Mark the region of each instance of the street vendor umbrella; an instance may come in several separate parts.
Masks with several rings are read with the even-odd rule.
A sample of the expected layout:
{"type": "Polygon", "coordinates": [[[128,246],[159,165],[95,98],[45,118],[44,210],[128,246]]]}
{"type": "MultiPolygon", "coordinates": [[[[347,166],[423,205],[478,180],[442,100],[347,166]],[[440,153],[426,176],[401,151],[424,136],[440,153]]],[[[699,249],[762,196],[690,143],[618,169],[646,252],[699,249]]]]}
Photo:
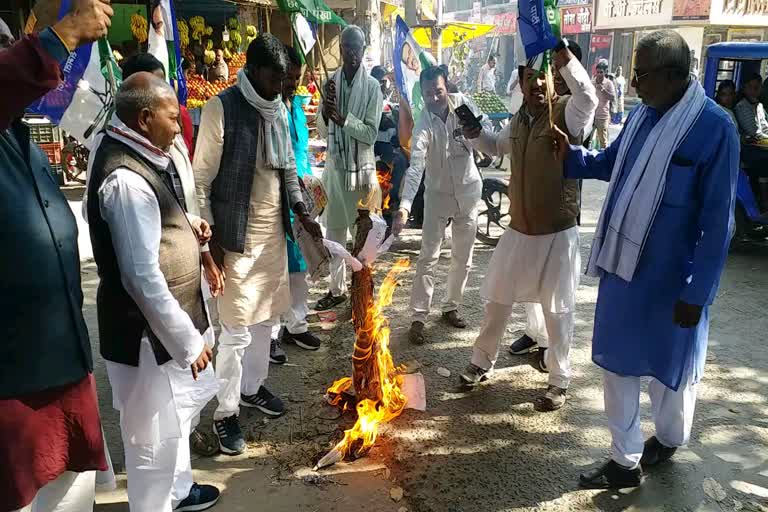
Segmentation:
{"type": "MultiPolygon", "coordinates": [[[[451,22],[442,26],[441,34],[442,48],[450,48],[457,44],[479,37],[483,36],[494,30],[495,25],[485,24],[478,24],[458,22],[451,22]]],[[[413,35],[416,41],[424,47],[431,47],[432,43],[432,27],[419,27],[412,30],[413,35]]]]}
{"type": "Polygon", "coordinates": [[[322,0],[277,0],[279,10],[286,13],[296,13],[300,14],[310,22],[318,24],[334,24],[346,27],[347,23],[341,18],[322,0]]]}

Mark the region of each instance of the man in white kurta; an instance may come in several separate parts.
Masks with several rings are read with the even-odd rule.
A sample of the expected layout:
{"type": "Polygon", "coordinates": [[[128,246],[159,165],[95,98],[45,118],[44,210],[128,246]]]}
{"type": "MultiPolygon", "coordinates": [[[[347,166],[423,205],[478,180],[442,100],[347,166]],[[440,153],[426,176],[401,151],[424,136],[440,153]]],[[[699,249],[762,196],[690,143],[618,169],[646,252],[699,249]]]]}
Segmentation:
{"type": "MultiPolygon", "coordinates": [[[[430,310],[434,291],[435,275],[447,223],[451,221],[452,236],[451,263],[447,281],[447,290],[441,306],[443,320],[453,327],[466,328],[466,323],[458,313],[472,262],[472,257],[477,225],[478,204],[482,190],[482,179],[474,161],[473,144],[461,135],[460,122],[454,110],[462,105],[467,105],[476,117],[481,114],[476,106],[463,94],[449,94],[447,90],[447,75],[443,68],[431,67],[423,71],[420,78],[426,110],[418,120],[413,134],[410,166],[406,173],[399,211],[393,225],[393,233],[399,234],[405,223],[425,172],[424,216],[421,247],[412,289],[410,305],[413,319],[409,335],[411,343],[420,344],[424,342],[423,330],[430,310]]],[[[485,119],[485,128],[490,130],[490,123],[485,119]]]]}
{"type": "MultiPolygon", "coordinates": [[[[194,483],[190,464],[189,437],[193,422],[219,387],[209,363],[212,353],[206,338],[212,338],[211,327],[202,336],[172,293],[160,268],[159,254],[162,215],[155,191],[143,177],[127,167],[117,167],[98,187],[97,208],[88,210],[100,216],[108,227],[123,285],[145,319],[148,326],[172,359],[164,364],[157,364],[155,351],[146,330],[141,340],[138,367],[106,360],[115,408],[120,411],[120,424],[125,452],[130,512],[170,512],[174,510],[206,510],[218,501],[218,490],[213,487],[194,483]]],[[[167,173],[177,200],[183,205],[183,193],[168,151],[173,137],[169,138],[167,145],[161,142],[160,129],[136,131],[150,123],[136,121],[150,109],[154,111],[153,117],[162,118],[173,104],[178,117],[178,107],[173,90],[165,82],[146,73],[139,73],[124,82],[116,100],[117,112],[104,137],[122,144],[126,151],[139,156],[159,174],[167,173]],[[144,105],[135,98],[156,98],[144,105]],[[131,120],[131,108],[140,109],[131,120]]],[[[186,214],[193,228],[208,230],[197,216],[186,214]]],[[[92,216],[90,224],[93,231],[95,220],[92,216]]]]}
{"type": "MultiPolygon", "coordinates": [[[[317,123],[320,136],[328,140],[326,167],[323,173],[323,182],[329,200],[323,218],[326,229],[326,239],[345,245],[356,218],[358,208],[381,209],[381,192],[376,176],[375,158],[373,148],[376,141],[383,108],[383,98],[378,80],[370,76],[362,64],[365,47],[365,35],[359,27],[350,24],[342,33],[341,42],[342,66],[327,83],[325,102],[317,123]]],[[[346,266],[342,258],[334,258],[330,264],[330,291],[316,306],[316,310],[328,310],[346,301],[346,266]]]]}
{"type": "Polygon", "coordinates": [[[549,369],[549,385],[544,395],[535,401],[537,410],[548,411],[564,406],[570,378],[569,351],[574,328],[575,292],[579,282],[580,262],[578,229],[575,222],[578,212],[578,182],[564,179],[562,167],[552,151],[552,135],[549,119],[569,134],[574,142],[581,141],[586,127],[591,126],[597,100],[594,89],[585,70],[563,43],[554,53],[554,62],[572,92],[571,96],[557,98],[553,89],[549,89],[544,74],[539,71],[541,58],[532,59],[519,68],[525,100],[523,107],[499,135],[486,132],[464,130],[468,137],[478,137],[480,149],[487,154],[511,154],[510,197],[510,225],[494,251],[481,293],[488,302],[483,327],[476,341],[471,363],[461,377],[462,383],[473,386],[488,378],[498,356],[499,346],[514,305],[521,302],[541,304],[549,340],[546,365],[549,369]],[[547,93],[555,97],[549,114],[547,93]]]}
{"type": "Polygon", "coordinates": [[[268,375],[271,331],[278,318],[290,308],[286,240],[286,234],[292,236],[288,209],[290,204],[299,222],[313,235],[321,236],[319,226],[309,218],[299,188],[288,125],[288,113],[280,95],[288,63],[283,44],[273,36],[265,34],[256,38],[248,48],[246,67],[239,72],[237,84],[210,100],[203,110],[194,163],[201,214],[214,227],[211,249],[226,275],[226,289],[217,301],[221,331],[216,371],[222,386],[218,396],[219,404],[214,414],[214,430],[219,439],[219,449],[225,454],[240,454],[246,449],[238,418],[240,406],[253,407],[270,416],[278,416],[284,413],[284,404],[263,385],[268,375]]]}

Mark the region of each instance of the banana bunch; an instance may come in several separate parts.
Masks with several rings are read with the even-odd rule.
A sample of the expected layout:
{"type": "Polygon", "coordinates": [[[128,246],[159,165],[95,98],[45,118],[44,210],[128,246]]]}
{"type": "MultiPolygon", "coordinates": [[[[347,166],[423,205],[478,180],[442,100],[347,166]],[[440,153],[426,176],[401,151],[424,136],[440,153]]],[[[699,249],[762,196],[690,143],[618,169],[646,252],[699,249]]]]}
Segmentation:
{"type": "Polygon", "coordinates": [[[230,30],[234,30],[236,31],[240,29],[240,24],[238,19],[236,18],[229,18],[228,22],[228,26],[230,30]]]}
{"type": "Polygon", "coordinates": [[[204,51],[204,62],[206,65],[210,65],[214,62],[215,58],[215,53],[214,51],[209,49],[204,51]]]}
{"type": "Polygon", "coordinates": [[[257,37],[258,33],[255,26],[251,25],[247,25],[246,30],[246,47],[250,45],[251,42],[257,37]]]}
{"type": "Polygon", "coordinates": [[[148,24],[146,18],[137,12],[130,16],[130,23],[131,31],[135,39],[140,43],[145,42],[148,38],[148,24]]]}
{"type": "Polygon", "coordinates": [[[227,61],[231,60],[232,56],[232,54],[229,49],[230,48],[225,48],[223,51],[223,56],[226,61],[227,61]]]}
{"type": "Polygon", "coordinates": [[[186,48],[189,44],[190,41],[189,36],[189,27],[184,20],[177,20],[177,27],[179,34],[180,41],[179,42],[181,48],[186,48]]]}
{"type": "Polygon", "coordinates": [[[206,50],[209,51],[213,50],[213,41],[210,39],[209,38],[206,42],[206,50]]]}
{"type": "Polygon", "coordinates": [[[242,43],[242,35],[238,32],[234,31],[230,31],[230,40],[232,44],[232,49],[236,52],[240,50],[242,43]]]}
{"type": "Polygon", "coordinates": [[[204,19],[200,16],[195,16],[189,19],[189,26],[191,29],[192,35],[192,39],[202,43],[202,36],[205,35],[206,28],[204,19]]]}

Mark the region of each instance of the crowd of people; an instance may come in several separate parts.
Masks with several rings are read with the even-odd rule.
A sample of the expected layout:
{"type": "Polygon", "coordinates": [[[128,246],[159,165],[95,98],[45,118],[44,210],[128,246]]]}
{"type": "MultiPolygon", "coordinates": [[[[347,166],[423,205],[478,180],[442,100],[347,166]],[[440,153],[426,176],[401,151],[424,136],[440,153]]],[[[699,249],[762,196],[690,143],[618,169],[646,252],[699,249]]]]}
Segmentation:
{"type": "MultiPolygon", "coordinates": [[[[523,303],[547,341],[539,340],[542,370],[549,372],[548,388],[534,403],[536,411],[554,411],[566,405],[571,374],[569,358],[581,266],[579,229],[580,179],[610,181],[586,270],[600,279],[593,335],[593,361],[604,370],[605,408],[612,438],[612,459],[579,477],[587,488],[632,487],[642,484],[642,467],[666,462],[689,438],[698,383],[703,373],[708,335],[708,308],[714,300],[731,236],[739,146],[735,126],[689,74],[690,56],[686,42],[674,31],[648,33],[638,44],[632,83],[643,102],[629,117],[618,139],[599,152],[583,147],[593,128],[602,126],[601,95],[613,96],[605,81],[591,80],[576,46],[564,40],[551,52],[556,76],[554,85],[541,71],[544,53],[518,63],[521,108],[500,134],[492,131],[468,95],[451,91],[445,66],[427,67],[419,76],[425,107],[413,130],[410,156],[392,229],[397,236],[403,231],[423,176],[425,193],[421,248],[412,288],[410,342],[422,345],[434,292],[440,248],[449,219],[453,235],[447,293],[441,305],[442,321],[459,330],[468,326],[460,311],[472,257],[482,183],[473,153],[510,155],[510,223],[484,272],[485,316],[461,383],[471,388],[491,378],[513,305],[523,303]],[[656,434],[644,442],[639,415],[641,377],[649,377],[656,434]]],[[[307,123],[295,94],[302,73],[299,55],[271,34],[261,34],[250,44],[236,83],[205,104],[193,154],[184,140],[180,106],[161,65],[146,56],[132,66],[116,94],[114,114],[92,150],[84,205],[100,281],[96,301],[101,355],[105,361],[125,451],[129,507],[132,512],[199,511],[216,505],[219,489],[194,482],[189,450],[210,451],[199,428],[201,410],[216,395],[218,404],[213,415],[214,451],[241,455],[246,447],[239,419],[239,407],[253,407],[272,417],[282,415],[286,406],[267,386],[269,364],[287,360],[276,339],[315,351],[321,343],[307,328],[307,270],[291,228],[299,225],[311,236],[346,244],[359,208],[379,209],[383,199],[377,178],[375,147],[380,138],[384,84],[362,66],[366,40],[363,29],[350,25],[340,34],[342,65],[327,81],[317,129],[329,147],[323,182],[329,200],[320,226],[303,201],[300,178],[309,172],[307,123]],[[208,307],[215,307],[220,329],[214,366],[214,327],[208,307]]],[[[0,298],[6,320],[1,331],[10,351],[0,371],[0,490],[0,511],[91,511],[96,479],[110,468],[97,406],[90,342],[84,318],[75,217],[51,177],[49,165],[20,120],[24,107],[58,85],[69,52],[106,34],[113,11],[106,0],[79,0],[78,7],[52,26],[0,50],[0,191],[9,230],[2,231],[4,283],[18,293],[0,298]]],[[[345,304],[347,279],[343,258],[331,262],[330,290],[317,306],[328,309],[345,304]]],[[[765,133],[763,113],[755,133],[765,133]]]]}

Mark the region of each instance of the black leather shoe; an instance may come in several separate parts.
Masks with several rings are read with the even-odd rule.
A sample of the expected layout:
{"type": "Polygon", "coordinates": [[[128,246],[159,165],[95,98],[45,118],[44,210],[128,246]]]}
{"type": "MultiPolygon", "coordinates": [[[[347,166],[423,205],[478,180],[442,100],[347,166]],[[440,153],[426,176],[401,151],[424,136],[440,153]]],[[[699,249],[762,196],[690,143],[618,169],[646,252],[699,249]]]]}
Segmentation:
{"type": "Polygon", "coordinates": [[[645,442],[644,448],[641,460],[641,465],[648,466],[658,465],[671,459],[677,450],[677,447],[667,447],[660,442],[654,435],[645,442]]]}
{"type": "Polygon", "coordinates": [[[641,466],[634,469],[630,469],[622,466],[611,460],[597,468],[590,470],[580,475],[579,481],[580,487],[591,489],[616,489],[636,487],[641,486],[643,478],[641,466]]]}

